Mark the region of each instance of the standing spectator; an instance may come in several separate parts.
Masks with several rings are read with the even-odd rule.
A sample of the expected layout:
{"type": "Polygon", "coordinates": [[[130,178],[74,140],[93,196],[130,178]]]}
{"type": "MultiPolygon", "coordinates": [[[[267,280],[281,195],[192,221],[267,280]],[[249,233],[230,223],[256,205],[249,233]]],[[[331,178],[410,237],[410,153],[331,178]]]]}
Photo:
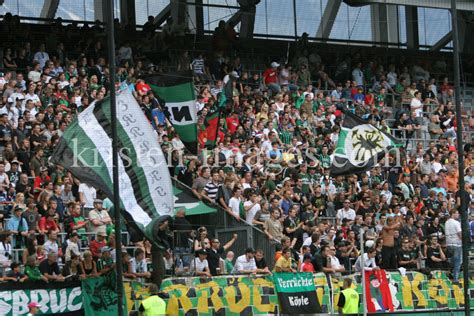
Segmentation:
{"type": "Polygon", "coordinates": [[[24,244],[24,240],[28,235],[28,225],[26,221],[22,216],[22,210],[19,206],[13,210],[13,215],[8,221],[6,226],[6,230],[9,230],[12,235],[12,245],[13,249],[22,249],[24,244]]]}
{"type": "Polygon", "coordinates": [[[453,270],[453,282],[459,282],[459,277],[460,269],[462,262],[462,232],[461,225],[459,221],[459,212],[456,208],[451,211],[451,217],[446,221],[445,226],[446,242],[447,250],[451,255],[451,262],[453,270]]]}
{"type": "Polygon", "coordinates": [[[44,244],[43,246],[44,248],[44,252],[46,256],[51,253],[55,253],[57,255],[62,256],[62,251],[60,245],[59,247],[58,238],[58,233],[54,231],[49,231],[47,236],[48,238],[44,244]]]}
{"type": "Polygon", "coordinates": [[[82,182],[79,186],[79,191],[78,189],[80,203],[83,208],[83,213],[85,218],[89,218],[89,213],[94,207],[94,201],[96,198],[96,189],[92,186],[88,184],[82,182]]]}
{"type": "Polygon", "coordinates": [[[264,226],[264,231],[268,238],[271,240],[280,241],[283,236],[283,228],[282,224],[280,220],[280,213],[279,209],[272,209],[270,218],[265,221],[264,226]]]}
{"type": "Polygon", "coordinates": [[[101,253],[101,249],[105,247],[106,245],[106,239],[105,241],[106,236],[107,236],[105,232],[98,232],[95,239],[90,242],[90,250],[94,260],[98,259],[101,253]]]}
{"type": "Polygon", "coordinates": [[[89,215],[89,219],[90,223],[89,230],[90,232],[99,233],[99,232],[106,233],[107,225],[111,225],[112,221],[106,209],[102,209],[102,200],[98,199],[95,199],[93,205],[94,209],[90,211],[89,215]]]}
{"type": "Polygon", "coordinates": [[[44,68],[46,63],[46,62],[50,60],[49,55],[45,50],[45,45],[43,42],[39,47],[39,51],[34,55],[33,60],[38,62],[40,67],[40,68],[44,68]]]}
{"type": "Polygon", "coordinates": [[[261,208],[260,205],[260,198],[254,190],[250,194],[249,198],[250,199],[243,203],[244,210],[246,214],[246,221],[249,225],[253,225],[253,220],[257,212],[259,212],[261,208]]]}
{"type": "Polygon", "coordinates": [[[202,200],[203,196],[202,198],[203,191],[207,184],[210,180],[210,169],[207,167],[202,167],[200,171],[200,176],[193,180],[192,191],[197,198],[201,200],[202,200]]]}
{"type": "Polygon", "coordinates": [[[207,257],[210,274],[214,276],[220,274],[217,270],[220,266],[221,256],[234,244],[237,239],[237,234],[233,234],[233,238],[228,242],[222,246],[217,238],[211,239],[211,247],[207,251],[208,255],[207,257]]]}
{"type": "Polygon", "coordinates": [[[399,228],[401,224],[399,216],[391,216],[387,218],[387,222],[382,231],[381,234],[383,240],[382,257],[382,267],[385,269],[392,270],[397,268],[396,250],[395,241],[395,230],[399,228]]]}
{"type": "Polygon", "coordinates": [[[264,73],[263,74],[264,84],[271,90],[273,94],[278,94],[281,90],[280,86],[278,82],[278,67],[281,65],[276,62],[272,62],[270,66],[270,68],[266,69],[264,73]]]}
{"type": "Polygon", "coordinates": [[[240,218],[241,209],[243,208],[242,195],[242,190],[240,187],[236,186],[233,190],[233,196],[229,201],[229,205],[228,209],[225,210],[238,221],[240,221],[241,217],[240,218]]]}

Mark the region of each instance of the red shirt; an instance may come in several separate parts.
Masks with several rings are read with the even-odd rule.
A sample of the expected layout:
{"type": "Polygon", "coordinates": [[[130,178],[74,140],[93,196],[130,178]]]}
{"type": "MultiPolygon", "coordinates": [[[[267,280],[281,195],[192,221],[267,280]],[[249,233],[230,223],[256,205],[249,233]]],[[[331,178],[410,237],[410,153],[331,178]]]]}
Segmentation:
{"type": "Polygon", "coordinates": [[[238,126],[240,125],[239,118],[228,117],[226,120],[227,127],[230,134],[234,134],[238,126]]]}
{"type": "Polygon", "coordinates": [[[101,253],[101,249],[106,246],[106,244],[105,240],[101,242],[98,241],[94,239],[94,240],[91,241],[90,246],[90,250],[92,254],[93,257],[96,258],[100,257],[101,253]]]}
{"type": "Polygon", "coordinates": [[[136,86],[136,90],[143,94],[146,94],[149,90],[150,92],[151,88],[148,84],[144,83],[138,83],[136,86]]]}
{"type": "Polygon", "coordinates": [[[48,220],[46,216],[43,216],[39,221],[38,226],[41,231],[47,231],[51,230],[56,231],[54,230],[59,230],[59,227],[54,219],[50,220],[48,220]]]}
{"type": "Polygon", "coordinates": [[[272,68],[268,68],[264,73],[263,76],[265,85],[266,84],[277,83],[278,78],[278,74],[277,71],[272,68]]]}
{"type": "Polygon", "coordinates": [[[301,267],[302,272],[315,272],[314,266],[313,266],[311,262],[307,263],[303,263],[301,267]]]}

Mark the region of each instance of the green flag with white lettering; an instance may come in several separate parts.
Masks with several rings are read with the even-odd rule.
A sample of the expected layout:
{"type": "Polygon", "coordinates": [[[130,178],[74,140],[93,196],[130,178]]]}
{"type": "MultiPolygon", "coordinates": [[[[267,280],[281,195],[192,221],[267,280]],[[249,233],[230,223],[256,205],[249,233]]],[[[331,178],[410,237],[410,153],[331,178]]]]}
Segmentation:
{"type": "Polygon", "coordinates": [[[314,282],[313,274],[309,272],[292,273],[288,273],[274,273],[273,277],[275,288],[280,304],[282,313],[295,314],[302,314],[321,313],[321,307],[317,298],[316,289],[314,282]]]}
{"type": "Polygon", "coordinates": [[[164,108],[164,112],[170,122],[186,148],[193,154],[197,154],[197,139],[198,135],[197,130],[197,116],[196,99],[192,76],[190,72],[174,72],[176,73],[156,74],[144,77],[143,78],[147,84],[149,84],[156,96],[165,101],[164,108]]]}

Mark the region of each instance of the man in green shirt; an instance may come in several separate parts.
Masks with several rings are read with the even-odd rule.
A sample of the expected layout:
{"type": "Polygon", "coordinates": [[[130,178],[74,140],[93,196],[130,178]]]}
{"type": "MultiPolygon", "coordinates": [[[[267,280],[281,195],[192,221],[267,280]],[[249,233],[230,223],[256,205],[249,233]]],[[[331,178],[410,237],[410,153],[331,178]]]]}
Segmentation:
{"type": "Polygon", "coordinates": [[[111,252],[111,248],[107,246],[106,246],[101,249],[101,257],[98,259],[97,264],[97,271],[98,271],[100,275],[107,275],[110,273],[112,273],[115,267],[115,263],[114,263],[110,253],[111,252]]]}

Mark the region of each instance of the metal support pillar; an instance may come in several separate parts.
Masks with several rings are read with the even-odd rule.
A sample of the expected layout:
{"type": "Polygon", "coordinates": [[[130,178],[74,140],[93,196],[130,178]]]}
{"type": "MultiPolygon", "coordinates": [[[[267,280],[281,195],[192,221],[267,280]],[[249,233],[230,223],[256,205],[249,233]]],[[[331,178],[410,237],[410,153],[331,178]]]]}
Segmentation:
{"type": "Polygon", "coordinates": [[[186,0],[170,0],[171,10],[171,15],[173,22],[173,24],[180,24],[185,23],[186,19],[186,11],[187,7],[186,0]]]}
{"type": "Polygon", "coordinates": [[[342,2],[342,0],[333,0],[328,2],[323,14],[320,25],[319,26],[316,35],[317,38],[321,38],[325,39],[329,38],[331,32],[338,12],[342,2]]]}
{"type": "Polygon", "coordinates": [[[136,26],[136,16],[135,1],[133,0],[120,0],[120,16],[121,22],[125,24],[125,25],[129,25],[136,26]]]}
{"type": "Polygon", "coordinates": [[[194,33],[198,35],[204,35],[204,19],[203,0],[188,0],[187,9],[187,13],[189,18],[188,23],[188,27],[191,31],[191,33],[194,33]]]}
{"type": "Polygon", "coordinates": [[[447,44],[452,41],[452,31],[450,31],[437,42],[430,48],[430,51],[438,51],[445,47],[446,47],[447,44]]]}
{"type": "Polygon", "coordinates": [[[168,4],[159,14],[155,16],[153,23],[156,27],[160,27],[171,15],[171,4],[168,4]]]}
{"type": "Polygon", "coordinates": [[[418,18],[417,7],[407,6],[405,7],[406,17],[406,30],[407,48],[410,49],[418,49],[419,47],[419,37],[418,22],[418,18]]]}
{"type": "Polygon", "coordinates": [[[98,20],[102,22],[106,22],[106,17],[108,10],[107,1],[101,0],[94,0],[94,20],[96,21],[98,20]]]}
{"type": "Polygon", "coordinates": [[[398,20],[398,11],[397,6],[394,5],[377,4],[371,5],[372,29],[373,41],[377,42],[390,43],[399,43],[398,20]]]}
{"type": "Polygon", "coordinates": [[[241,15],[240,34],[240,38],[251,39],[253,38],[255,22],[256,6],[250,6],[245,8],[245,10],[241,9],[241,15]]]}
{"type": "Polygon", "coordinates": [[[54,19],[55,16],[59,5],[59,0],[44,0],[43,8],[42,9],[40,15],[41,18],[52,19],[54,19]]]}

